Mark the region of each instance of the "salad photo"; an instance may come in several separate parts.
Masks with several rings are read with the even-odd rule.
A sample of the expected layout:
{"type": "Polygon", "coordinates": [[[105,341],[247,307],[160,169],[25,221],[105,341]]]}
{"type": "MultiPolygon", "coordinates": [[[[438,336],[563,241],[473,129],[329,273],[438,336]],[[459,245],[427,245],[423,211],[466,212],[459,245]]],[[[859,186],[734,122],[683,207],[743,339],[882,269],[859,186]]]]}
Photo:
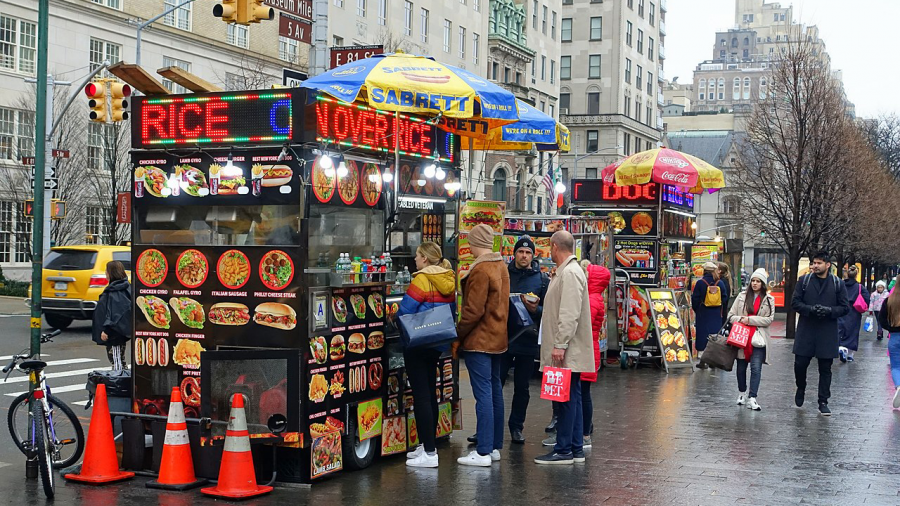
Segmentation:
{"type": "Polygon", "coordinates": [[[149,249],[140,254],[137,264],[137,273],[138,277],[143,284],[149,287],[156,287],[163,283],[166,277],[168,266],[165,256],[158,249],[149,249]]]}
{"type": "Polygon", "coordinates": [[[163,299],[153,296],[139,296],[136,300],[137,305],[145,316],[149,323],[155,327],[163,329],[169,329],[171,320],[171,315],[168,307],[163,299]]]}
{"type": "Polygon", "coordinates": [[[176,276],[183,286],[190,288],[196,288],[204,283],[208,274],[209,268],[207,258],[199,251],[195,249],[190,249],[183,252],[178,258],[176,268],[176,276]]]}
{"type": "Polygon", "coordinates": [[[200,303],[193,299],[185,297],[172,297],[169,302],[171,306],[175,311],[182,323],[191,328],[202,329],[205,319],[205,315],[203,307],[200,303]]]}
{"type": "Polygon", "coordinates": [[[277,291],[284,289],[292,281],[294,274],[294,264],[285,251],[273,250],[265,254],[260,262],[259,269],[259,275],[264,285],[269,289],[277,291]]]}

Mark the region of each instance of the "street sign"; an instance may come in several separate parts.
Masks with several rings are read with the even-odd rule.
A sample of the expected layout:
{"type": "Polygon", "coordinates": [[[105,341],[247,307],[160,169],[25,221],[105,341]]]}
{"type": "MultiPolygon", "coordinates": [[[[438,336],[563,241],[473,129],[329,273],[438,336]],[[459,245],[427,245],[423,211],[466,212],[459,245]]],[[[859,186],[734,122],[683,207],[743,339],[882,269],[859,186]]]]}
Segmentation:
{"type": "Polygon", "coordinates": [[[22,160],[23,165],[30,166],[34,166],[36,162],[35,161],[35,157],[33,156],[24,156],[23,155],[22,160]]]}
{"type": "MultiPolygon", "coordinates": [[[[45,173],[45,179],[56,179],[55,167],[50,166],[46,168],[45,173]]],[[[29,179],[33,182],[35,177],[34,167],[32,168],[29,179]]]]}
{"type": "Polygon", "coordinates": [[[383,45],[371,45],[367,46],[356,46],[334,47],[330,47],[331,59],[329,69],[361,59],[384,53],[384,49],[383,45]]]}
{"type": "Polygon", "coordinates": [[[312,44],[312,24],[295,16],[283,13],[281,13],[279,21],[279,35],[291,39],[307,44],[312,44]]]}
{"type": "Polygon", "coordinates": [[[47,190],[54,190],[59,188],[58,180],[57,178],[53,178],[51,179],[46,179],[44,183],[44,189],[47,190]]]}
{"type": "Polygon", "coordinates": [[[298,17],[310,23],[313,21],[313,6],[311,0],[263,0],[264,4],[275,9],[298,17]]]}
{"type": "Polygon", "coordinates": [[[70,157],[70,153],[68,150],[54,149],[52,151],[52,157],[57,158],[68,158],[70,157]]]}
{"type": "Polygon", "coordinates": [[[308,75],[288,68],[283,68],[283,80],[282,84],[287,87],[292,88],[299,87],[302,82],[308,79],[308,75]]]}

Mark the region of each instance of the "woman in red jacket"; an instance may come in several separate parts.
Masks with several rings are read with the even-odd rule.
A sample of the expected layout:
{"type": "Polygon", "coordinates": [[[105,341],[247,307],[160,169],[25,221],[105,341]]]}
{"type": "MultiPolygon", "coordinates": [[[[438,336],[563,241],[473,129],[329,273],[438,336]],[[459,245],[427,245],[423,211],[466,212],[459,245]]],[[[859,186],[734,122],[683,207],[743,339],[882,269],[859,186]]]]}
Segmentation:
{"type": "MultiPolygon", "coordinates": [[[[593,338],[595,370],[599,371],[601,360],[601,355],[599,342],[601,331],[605,322],[606,309],[603,295],[609,285],[611,277],[610,271],[603,266],[591,264],[586,260],[582,260],[581,266],[586,270],[588,290],[591,312],[591,321],[593,338]]],[[[581,373],[582,398],[584,422],[584,447],[591,447],[591,435],[593,431],[593,405],[590,390],[591,383],[597,382],[598,377],[597,373],[581,373]]]]}

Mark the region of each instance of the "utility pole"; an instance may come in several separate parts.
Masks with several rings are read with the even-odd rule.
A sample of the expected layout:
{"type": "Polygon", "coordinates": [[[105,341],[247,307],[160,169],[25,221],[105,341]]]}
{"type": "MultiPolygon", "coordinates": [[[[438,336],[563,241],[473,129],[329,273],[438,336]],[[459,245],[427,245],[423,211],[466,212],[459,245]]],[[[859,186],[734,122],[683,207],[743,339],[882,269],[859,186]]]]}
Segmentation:
{"type": "Polygon", "coordinates": [[[182,7],[197,0],[186,0],[165,10],[160,14],[149,19],[137,25],[136,38],[136,46],[135,63],[137,66],[141,66],[141,53],[142,33],[143,29],[147,27],[164,16],[182,7]]]}
{"type": "Polygon", "coordinates": [[[33,357],[40,354],[41,320],[41,304],[44,231],[44,217],[49,214],[49,209],[45,208],[44,187],[46,162],[52,155],[47,148],[48,117],[53,117],[48,106],[48,90],[52,98],[52,84],[48,83],[48,46],[49,0],[38,0],[37,66],[36,70],[37,82],[36,92],[35,139],[34,198],[34,215],[32,245],[32,297],[30,326],[31,330],[30,351],[33,357]]]}
{"type": "Polygon", "coordinates": [[[327,69],[329,54],[327,35],[329,2],[326,0],[314,0],[313,3],[313,49],[311,53],[312,61],[309,67],[309,76],[313,77],[324,73],[327,69]]]}

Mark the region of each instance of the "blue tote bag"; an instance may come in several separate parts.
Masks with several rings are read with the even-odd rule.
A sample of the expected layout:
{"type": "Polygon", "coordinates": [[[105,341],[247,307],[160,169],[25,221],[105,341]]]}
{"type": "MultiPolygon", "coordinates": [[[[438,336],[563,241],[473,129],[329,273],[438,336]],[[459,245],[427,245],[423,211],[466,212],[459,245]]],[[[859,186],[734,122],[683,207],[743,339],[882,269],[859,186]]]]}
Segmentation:
{"type": "Polygon", "coordinates": [[[398,318],[401,339],[405,348],[432,348],[449,344],[458,339],[454,317],[450,305],[445,304],[422,312],[403,315],[398,318]]]}

